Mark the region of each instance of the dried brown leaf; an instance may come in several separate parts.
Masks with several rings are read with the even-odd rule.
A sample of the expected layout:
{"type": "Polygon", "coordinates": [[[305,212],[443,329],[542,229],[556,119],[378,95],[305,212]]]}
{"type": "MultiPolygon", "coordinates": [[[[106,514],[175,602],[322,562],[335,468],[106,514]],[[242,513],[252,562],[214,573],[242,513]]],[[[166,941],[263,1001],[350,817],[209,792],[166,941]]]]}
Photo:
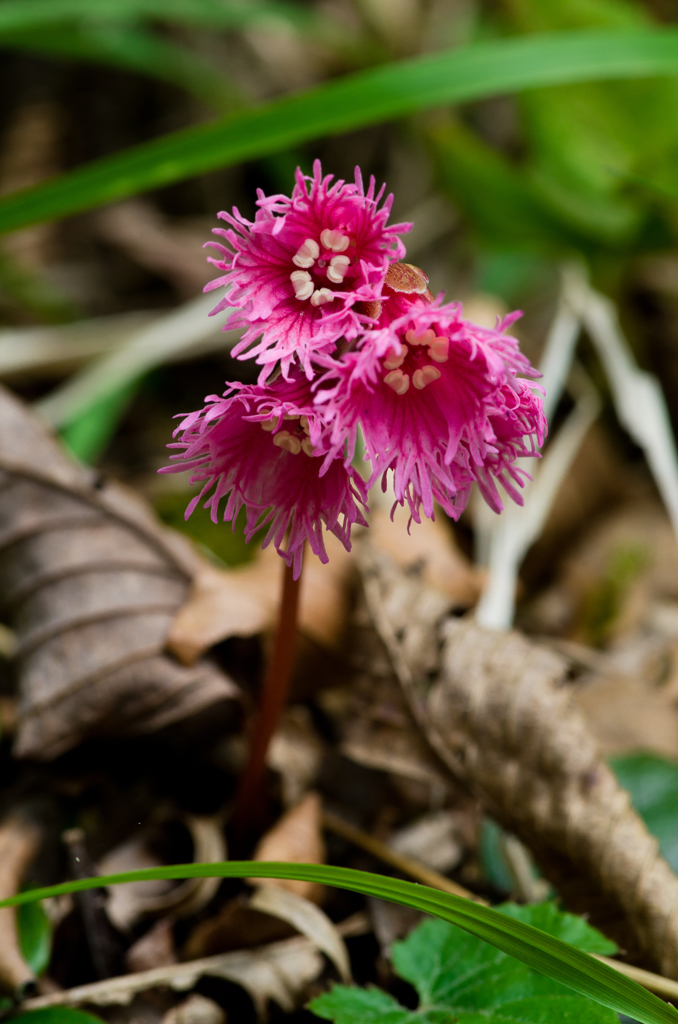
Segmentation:
{"type": "Polygon", "coordinates": [[[293,705],[285,711],[270,744],[267,756],[267,765],[281,775],[282,800],[285,807],[296,805],[315,782],[317,777],[325,750],[325,746],[313,725],[308,708],[304,705],[293,705]]]}
{"type": "Polygon", "coordinates": [[[653,751],[662,756],[674,759],[678,757],[678,713],[675,706],[675,697],[664,687],[652,686],[646,677],[629,676],[618,673],[608,673],[583,679],[575,690],[574,697],[601,749],[605,755],[619,754],[640,750],[653,751]]]}
{"type": "Polygon", "coordinates": [[[403,569],[416,567],[428,585],[450,598],[457,608],[468,608],[476,603],[484,584],[485,573],[471,564],[457,546],[448,523],[440,516],[434,520],[425,518],[408,534],[409,511],[398,505],[391,518],[391,509],[375,507],[370,517],[370,543],[376,548],[385,552],[403,569]]]}
{"type": "MultiPolygon", "coordinates": [[[[195,577],[192,591],[172,622],[168,637],[168,648],[184,665],[192,665],[212,646],[231,636],[251,636],[271,629],[275,620],[283,565],[274,549],[270,547],[258,554],[252,563],[233,570],[220,570],[206,564],[201,566],[195,577]]],[[[345,623],[348,606],[348,584],[352,565],[351,557],[337,539],[330,535],[325,539],[331,561],[324,565],[307,551],[300,600],[299,623],[301,631],[317,643],[331,650],[338,648],[345,623]]]]}
{"type": "Polygon", "coordinates": [[[91,735],[144,733],[182,719],[216,702],[237,697],[236,685],[210,662],[202,662],[189,670],[163,652],[170,622],[185,599],[199,559],[183,537],[161,527],[142,498],[118,484],[100,481],[93,472],[71,461],[27,408],[4,388],[0,392],[0,591],[3,595],[4,616],[17,635],[20,695],[19,722],[15,750],[17,756],[49,760],[91,735]]]}
{"type": "Polygon", "coordinates": [[[224,1010],[213,1000],[205,997],[198,993],[194,993],[167,1012],[162,1019],[162,1024],[224,1024],[226,1017],[224,1010]]]}
{"type": "Polygon", "coordinates": [[[160,987],[170,987],[176,991],[188,991],[203,976],[223,978],[240,985],[248,991],[260,1016],[264,1013],[268,1000],[274,1000],[285,1010],[292,1011],[298,994],[323,970],[323,960],[311,942],[305,938],[293,938],[253,950],[241,950],[189,962],[176,964],[92,983],[26,1000],[21,1007],[26,1011],[55,1006],[77,1006],[85,1004],[104,1006],[128,1005],[137,993],[160,987]]]}
{"type": "Polygon", "coordinates": [[[249,904],[255,909],[276,917],[292,925],[296,930],[314,943],[334,963],[343,982],[351,984],[351,974],[349,957],[344,941],[335,925],[321,909],[309,900],[287,889],[271,885],[259,885],[249,904]]]}
{"type": "Polygon", "coordinates": [[[449,618],[417,579],[403,574],[383,556],[365,547],[362,553],[363,578],[368,602],[377,628],[388,649],[414,713],[432,746],[456,778],[466,784],[491,815],[529,847],[543,870],[573,909],[587,914],[634,956],[645,960],[669,977],[678,977],[678,879],[658,853],[658,845],[630,805],[630,799],[607,766],[585,722],[573,703],[565,659],[517,634],[482,629],[472,622],[449,618]]]}
{"type": "Polygon", "coordinates": [[[253,908],[243,895],[238,895],[227,902],[214,914],[193,927],[181,951],[181,959],[192,960],[228,952],[233,950],[256,947],[288,938],[292,933],[290,926],[283,922],[253,908]]]}
{"type": "MultiPolygon", "coordinates": [[[[297,805],[285,813],[273,827],[259,842],[253,858],[259,861],[284,861],[294,863],[325,863],[325,849],[322,831],[322,809],[319,794],[310,791],[297,805]]],[[[321,902],[323,887],[315,883],[293,880],[277,879],[264,881],[258,880],[251,880],[254,885],[264,884],[277,886],[316,902],[321,902]]]]}
{"type": "Polygon", "coordinates": [[[150,929],[129,948],[125,956],[126,966],[130,972],[137,972],[170,965],[177,962],[172,919],[168,917],[164,917],[155,922],[150,929]]]}
{"type": "MultiPolygon", "coordinates": [[[[19,892],[25,870],[36,855],[41,836],[40,830],[35,822],[19,814],[13,814],[0,823],[0,899],[12,897],[19,892]]],[[[36,979],[21,955],[17,929],[15,908],[0,909],[0,987],[13,995],[20,995],[36,979]]]]}
{"type": "MultiPolygon", "coordinates": [[[[186,879],[178,885],[162,880],[152,880],[111,887],[107,910],[110,918],[117,927],[124,930],[131,928],[144,916],[171,913],[174,917],[185,918],[199,912],[214,896],[220,884],[219,878],[186,879]]],[[[196,816],[187,814],[181,818],[193,841],[193,860],[202,863],[217,863],[228,859],[222,821],[219,817],[196,816]]],[[[161,865],[151,850],[148,831],[141,829],[105,855],[97,867],[101,874],[112,874],[161,865]]]]}

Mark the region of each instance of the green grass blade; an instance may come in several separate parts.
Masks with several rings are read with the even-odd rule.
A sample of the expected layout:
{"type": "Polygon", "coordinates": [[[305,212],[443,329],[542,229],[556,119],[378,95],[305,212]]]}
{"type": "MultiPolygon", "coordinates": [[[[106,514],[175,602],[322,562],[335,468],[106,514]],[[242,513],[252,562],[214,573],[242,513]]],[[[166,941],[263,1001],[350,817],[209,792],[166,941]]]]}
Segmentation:
{"type": "Polygon", "coordinates": [[[4,0],[0,4],[0,36],[4,33],[52,26],[77,21],[98,19],[126,21],[144,19],[179,22],[197,27],[228,29],[240,28],[254,21],[274,17],[283,17],[301,24],[308,24],[314,20],[302,6],[282,0],[178,0],[4,0]]]}
{"type": "Polygon", "coordinates": [[[237,100],[235,87],[210,64],[187,48],[161,38],[141,25],[97,22],[61,25],[0,34],[0,47],[16,49],[69,59],[109,64],[116,67],[141,73],[170,83],[184,89],[212,107],[216,114],[242,106],[237,100]]]}
{"type": "Polygon", "coordinates": [[[321,136],[335,134],[396,118],[420,109],[471,100],[495,94],[541,86],[594,80],[678,74],[678,31],[673,29],[629,32],[591,30],[497,40],[370,69],[228,117],[211,124],[180,131],[88,165],[40,185],[6,196],[0,203],[0,233],[43,221],[61,217],[202,173],[279,151],[321,136]]]}
{"type": "Polygon", "coordinates": [[[428,887],[358,870],[322,865],[252,862],[244,861],[170,866],[77,880],[46,888],[30,890],[0,902],[0,907],[19,905],[30,901],[107,885],[146,880],[203,877],[243,878],[248,877],[297,879],[335,886],[404,905],[445,920],[462,928],[564,985],[644,1024],[678,1024],[677,1011],[621,974],[590,956],[535,928],[491,909],[428,887]]]}

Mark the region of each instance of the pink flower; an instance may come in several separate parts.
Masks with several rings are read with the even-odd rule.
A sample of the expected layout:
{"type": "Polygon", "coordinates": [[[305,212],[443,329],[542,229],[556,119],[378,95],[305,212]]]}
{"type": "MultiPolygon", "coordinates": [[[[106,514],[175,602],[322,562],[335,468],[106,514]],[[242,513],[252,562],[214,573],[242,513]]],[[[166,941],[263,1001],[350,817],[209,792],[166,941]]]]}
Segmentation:
{"type": "Polygon", "coordinates": [[[172,458],[181,462],[160,472],[192,471],[191,482],[205,481],[201,491],[188,505],[186,519],[209,491],[205,506],[210,508],[212,521],[218,522],[220,501],[228,496],[222,520],[235,522],[241,507],[245,506],[247,522],[245,534],[248,541],[262,526],[269,526],[263,546],[273,541],[279,554],[293,567],[295,580],[300,574],[305,539],[324,563],[328,560],[321,531],[323,526],[339,538],[349,551],[352,524],[366,525],[360,506],[365,507],[366,487],[362,477],[339,458],[330,458],[323,466],[323,425],[313,404],[310,384],[299,374],[291,380],[280,378],[266,386],[233,384],[223,398],[209,395],[204,408],[185,416],[176,432],[182,439],[169,447],[184,449],[172,458]],[[289,537],[284,552],[282,546],[289,527],[289,537]]]}
{"type": "Polygon", "coordinates": [[[354,453],[358,423],[363,430],[366,452],[373,469],[370,485],[392,468],[396,502],[408,501],[412,516],[419,523],[421,507],[427,516],[432,516],[434,499],[454,518],[458,518],[468,501],[471,484],[476,480],[488,504],[497,512],[504,508],[495,483],[499,481],[514,500],[523,503],[518,490],[528,475],[514,463],[518,457],[537,455],[546,427],[541,400],[532,392],[530,383],[516,376],[518,372],[535,373],[514,339],[502,332],[521,314],[513,314],[491,331],[463,319],[459,303],[441,304],[422,298],[394,303],[398,316],[390,320],[388,299],[376,330],[365,331],[356,348],[335,361],[324,359],[327,372],[318,385],[316,400],[332,430],[328,460],[342,452],[349,462],[354,453]]]}
{"type": "Polygon", "coordinates": [[[225,286],[230,289],[211,313],[230,307],[239,307],[226,324],[227,328],[246,327],[244,336],[232,352],[240,358],[254,357],[264,368],[260,380],[264,381],[279,360],[286,378],[298,358],[310,380],[313,374],[311,359],[318,352],[331,352],[340,338],[354,339],[369,319],[355,304],[378,300],[389,263],[405,254],[397,234],[409,230],[410,225],[386,226],[393,196],[388,196],[379,210],[383,189],[376,195],[373,177],[366,193],[357,167],[354,185],[340,180],[331,185],[332,176],[322,177],[320,162],[315,161],[313,178],[306,178],[298,168],[292,198],[280,195],[267,197],[259,190],[255,222],[246,221],[234,207],[232,215],[222,211],[218,216],[231,226],[226,229],[214,229],[228,244],[210,242],[223,256],[211,260],[224,274],[207,285],[205,291],[225,286]]]}

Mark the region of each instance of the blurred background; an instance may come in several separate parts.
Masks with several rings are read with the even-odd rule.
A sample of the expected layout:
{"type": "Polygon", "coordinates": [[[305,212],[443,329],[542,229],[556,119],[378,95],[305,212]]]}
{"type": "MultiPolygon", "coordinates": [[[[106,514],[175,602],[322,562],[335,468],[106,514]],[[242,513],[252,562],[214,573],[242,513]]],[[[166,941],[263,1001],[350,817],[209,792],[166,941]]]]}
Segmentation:
{"type": "MultiPolygon", "coordinates": [[[[439,517],[407,531],[407,515],[390,518],[375,496],[370,538],[404,570],[443,594],[456,616],[473,609],[483,625],[521,629],[565,656],[575,701],[676,872],[678,854],[678,261],[678,7],[676,0],[0,0],[0,381],[33,407],[77,460],[143,494],[165,521],[198,541],[207,596],[180,637],[197,658],[205,652],[238,686],[222,717],[211,706],[194,729],[191,707],[169,725],[136,721],[145,683],[132,679],[124,701],[111,686],[81,687],[77,702],[33,707],[22,669],[23,600],[33,584],[19,579],[19,613],[0,608],[0,810],[40,794],[47,853],[31,878],[40,885],[86,869],[67,865],[61,832],[82,825],[95,862],[122,848],[125,867],[181,861],[192,838],[195,859],[221,859],[227,807],[246,753],[245,714],[255,706],[281,564],[201,509],[183,521],[192,490],[185,475],[161,475],[176,414],[196,409],[229,380],[255,380],[257,367],[229,357],[238,333],[221,330],[226,316],[207,317],[217,298],[201,292],[214,273],[203,247],[221,209],[254,216],[256,191],[291,193],[296,166],[351,180],[356,165],[394,195],[393,220],[413,221],[405,258],[428,273],[433,291],[463,302],[466,317],[489,326],[514,308],[525,315],[511,329],[543,376],[551,430],[523,507],[495,516],[474,499],[458,524],[439,517]],[[32,713],[58,725],[59,745],[11,741],[32,713]],[[118,846],[157,818],[164,845],[118,846]],[[215,847],[205,853],[198,833],[209,814],[215,847]]],[[[493,821],[440,771],[407,713],[397,682],[357,594],[358,569],[336,544],[327,567],[307,561],[300,655],[292,697],[270,759],[271,820],[304,798],[320,836],[320,802],[489,897],[543,898],[544,883],[493,821]],[[422,816],[442,829],[443,855],[433,860],[431,833],[399,834],[422,816]]],[[[238,889],[208,890],[174,928],[172,903],[158,912],[159,963],[210,955],[264,941],[255,928],[244,940],[238,889]]],[[[39,973],[47,967],[50,929],[56,933],[50,976],[65,988],[98,976],[87,958],[84,926],[67,910],[48,924],[39,973]]],[[[412,922],[387,923],[376,900],[354,948],[357,980],[383,981],[381,954],[412,922]]],[[[130,951],[151,932],[146,903],[126,920],[127,968],[142,970],[130,951]]],[[[32,522],[31,490],[23,508],[0,507],[0,549],[14,567],[4,528],[32,522]]],[[[327,860],[383,870],[383,865],[335,839],[327,860]]],[[[76,612],[58,597],[35,616],[41,630],[76,612]]],[[[335,894],[327,902],[337,921],[363,906],[335,894]]],[[[230,990],[216,999],[240,1020],[255,1021],[230,990]]],[[[162,1008],[108,1021],[174,1022],[162,1008]]],[[[172,663],[159,642],[169,689],[180,653],[175,632],[172,663]]],[[[0,437],[1,473],[14,439],[0,437]]],[[[54,659],[44,686],[59,687],[54,659]]],[[[316,847],[297,859],[323,860],[316,847]]],[[[15,435],[35,439],[27,422],[15,435]]],[[[278,859],[296,859],[283,844],[278,859]]]]}
{"type": "MultiPolygon", "coordinates": [[[[240,536],[213,526],[202,509],[184,526],[186,479],[155,475],[165,460],[173,414],[200,406],[205,395],[222,391],[225,379],[252,379],[255,366],[228,357],[235,335],[218,332],[224,317],[207,321],[208,300],[198,298],[211,273],[203,248],[219,210],[235,206],[252,217],[256,190],[290,192],[297,164],[307,172],[319,157],[325,172],[351,179],[356,164],[395,194],[394,219],[414,221],[406,258],[426,270],[433,290],[464,301],[467,317],[493,325],[496,315],[519,307],[525,314],[515,329],[528,356],[538,365],[563,300],[563,275],[573,271],[614,302],[629,359],[658,377],[673,427],[678,418],[678,76],[552,86],[435,109],[312,142],[167,185],[74,215],[6,234],[0,240],[0,379],[33,402],[77,457],[140,488],[167,521],[189,531],[222,562],[234,565],[248,556],[240,536]]],[[[510,37],[594,29],[632,33],[674,24],[678,12],[671,0],[386,0],[282,0],[158,2],[151,0],[50,0],[3,0],[0,4],[0,198],[156,138],[372,68],[397,68],[402,60],[510,37]]],[[[663,513],[642,444],[629,431],[605,368],[584,324],[577,345],[577,371],[595,391],[599,408],[571,443],[540,527],[527,545],[519,597],[524,626],[602,643],[618,610],[620,596],[651,562],[643,538],[617,542],[567,600],[551,593],[570,551],[613,509],[642,497],[663,513]],[[616,611],[585,611],[596,600],[613,604],[616,611]],[[590,597],[597,585],[608,597],[590,597]]],[[[491,529],[468,513],[455,530],[464,552],[487,562],[491,529]]],[[[551,437],[575,406],[567,364],[554,391],[551,437]]]]}

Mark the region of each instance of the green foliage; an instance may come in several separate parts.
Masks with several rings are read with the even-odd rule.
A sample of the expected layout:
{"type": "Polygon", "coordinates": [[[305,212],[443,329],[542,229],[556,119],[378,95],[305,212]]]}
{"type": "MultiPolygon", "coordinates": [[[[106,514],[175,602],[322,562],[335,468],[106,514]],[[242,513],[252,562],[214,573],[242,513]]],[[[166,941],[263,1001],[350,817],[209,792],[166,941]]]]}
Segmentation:
{"type": "MultiPolygon", "coordinates": [[[[476,938],[489,943],[533,970],[615,1011],[626,1014],[642,1024],[678,1024],[678,1012],[618,972],[579,949],[562,941],[560,923],[552,921],[552,911],[546,911],[540,923],[541,930],[521,919],[523,910],[501,912],[426,886],[353,869],[322,865],[233,861],[218,863],[167,866],[83,879],[22,893],[0,902],[0,907],[18,905],[45,898],[102,886],[147,880],[207,877],[234,878],[288,878],[331,885],[402,904],[457,926],[476,938]],[[559,934],[548,934],[549,927],[559,934]]],[[[521,1007],[526,1024],[545,1024],[557,1009],[544,999],[541,1018],[532,1004],[521,1007]]],[[[609,1019],[588,1015],[587,1024],[609,1019]]],[[[483,1012],[477,1019],[478,1023],[486,1018],[483,1012]]],[[[395,1017],[392,1024],[398,1024],[402,1018],[395,1017]]],[[[573,933],[568,925],[567,934],[572,938],[573,933]]]]}
{"type": "Polygon", "coordinates": [[[209,61],[188,49],[161,37],[142,25],[90,20],[82,23],[0,32],[0,46],[80,61],[103,63],[126,70],[142,73],[177,86],[189,92],[218,111],[223,112],[241,105],[234,87],[226,77],[210,65],[209,61]]]}
{"type": "Polygon", "coordinates": [[[678,873],[678,766],[656,755],[645,753],[637,753],[611,758],[611,765],[623,787],[629,791],[634,807],[642,817],[651,833],[659,839],[661,852],[673,869],[678,873]]]}
{"type": "Polygon", "coordinates": [[[31,1011],[12,1017],[12,1021],[18,1024],[102,1024],[101,1018],[80,1010],[63,1006],[55,1006],[31,1011]]]}
{"type": "Polygon", "coordinates": [[[582,624],[587,642],[594,646],[598,646],[605,642],[614,626],[622,608],[623,601],[629,589],[647,563],[647,552],[637,545],[623,545],[613,551],[603,576],[591,587],[583,603],[582,624]]]}
{"type": "MultiPolygon", "coordinates": [[[[433,138],[442,185],[464,211],[484,244],[562,253],[574,248],[590,255],[598,249],[627,252],[640,246],[657,207],[666,213],[670,204],[659,199],[660,191],[670,191],[675,180],[675,162],[678,149],[678,79],[636,82],[595,82],[534,90],[521,94],[518,103],[523,150],[518,160],[489,146],[471,131],[462,139],[459,127],[433,138]],[[629,187],[642,180],[651,188],[629,187]]],[[[641,5],[622,0],[561,0],[546,4],[538,0],[507,0],[508,17],[503,28],[524,33],[592,28],[645,33],[651,24],[650,14],[641,5]]]]}
{"type": "MultiPolygon", "coordinates": [[[[392,951],[393,965],[397,975],[413,985],[419,997],[419,1008],[412,1012],[378,989],[362,989],[339,985],[311,1002],[310,1007],[318,1016],[343,1024],[442,1024],[452,1019],[458,1024],[474,1024],[478,1021],[525,1022],[569,1021],[585,1024],[615,1024],[616,1016],[613,1011],[580,996],[573,996],[571,991],[449,923],[437,920],[427,920],[418,926],[405,941],[394,944],[392,951]]],[[[552,902],[528,907],[507,904],[497,910],[588,952],[603,954],[615,953],[616,947],[580,918],[559,911],[552,902]]]]}
{"type": "Polygon", "coordinates": [[[50,922],[40,903],[34,902],[25,904],[18,908],[17,916],[20,945],[22,956],[35,975],[40,975],[47,967],[51,956],[52,930],[50,922]]]}
{"type": "Polygon", "coordinates": [[[82,61],[103,63],[148,75],[183,88],[223,114],[243,104],[231,82],[204,57],[187,46],[173,42],[155,31],[155,23],[176,23],[192,29],[240,29],[254,22],[282,18],[305,28],[315,24],[315,20],[302,6],[273,0],[247,2],[241,0],[76,0],[4,0],[0,5],[0,46],[82,61]]]}
{"type": "Polygon", "coordinates": [[[184,517],[186,508],[196,493],[195,488],[184,491],[167,493],[160,496],[155,502],[155,507],[162,520],[168,525],[191,536],[210,555],[216,556],[215,560],[226,566],[233,567],[250,561],[259,547],[256,537],[247,545],[244,531],[246,516],[242,509],[232,529],[230,524],[212,522],[209,511],[200,504],[187,521],[184,517]]]}
{"type": "Polygon", "coordinates": [[[284,150],[305,141],[374,124],[425,109],[539,86],[596,80],[678,74],[678,31],[651,30],[629,32],[592,30],[496,40],[372,68],[225,118],[215,123],[193,127],[100,160],[51,181],[0,199],[0,233],[38,222],[61,217],[192,176],[284,150]]]}
{"type": "Polygon", "coordinates": [[[66,448],[78,459],[85,463],[95,464],[103,453],[111,440],[123,416],[142,383],[141,379],[137,378],[124,384],[83,411],[61,431],[61,439],[66,448]]]}
{"type": "Polygon", "coordinates": [[[300,24],[307,24],[313,20],[302,6],[282,0],[4,0],[0,4],[0,36],[17,31],[50,27],[82,21],[122,21],[149,20],[165,22],[176,22],[194,27],[228,29],[240,28],[258,20],[284,17],[300,24]]]}

